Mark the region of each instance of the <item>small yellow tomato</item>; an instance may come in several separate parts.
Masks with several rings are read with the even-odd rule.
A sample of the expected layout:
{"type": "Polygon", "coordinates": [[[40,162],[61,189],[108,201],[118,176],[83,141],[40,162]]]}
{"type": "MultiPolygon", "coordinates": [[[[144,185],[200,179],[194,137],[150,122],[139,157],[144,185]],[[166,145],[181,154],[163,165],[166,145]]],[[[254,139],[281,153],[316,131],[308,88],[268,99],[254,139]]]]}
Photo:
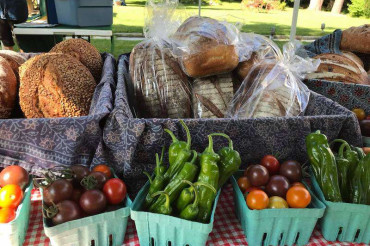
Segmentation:
{"type": "Polygon", "coordinates": [[[364,110],[360,108],[356,108],[351,111],[354,112],[356,115],[359,121],[364,120],[366,118],[366,114],[364,110]]]}
{"type": "Polygon", "coordinates": [[[269,201],[268,208],[277,208],[275,209],[283,208],[287,208],[289,207],[287,202],[282,198],[278,196],[274,196],[270,197],[269,201]]]}

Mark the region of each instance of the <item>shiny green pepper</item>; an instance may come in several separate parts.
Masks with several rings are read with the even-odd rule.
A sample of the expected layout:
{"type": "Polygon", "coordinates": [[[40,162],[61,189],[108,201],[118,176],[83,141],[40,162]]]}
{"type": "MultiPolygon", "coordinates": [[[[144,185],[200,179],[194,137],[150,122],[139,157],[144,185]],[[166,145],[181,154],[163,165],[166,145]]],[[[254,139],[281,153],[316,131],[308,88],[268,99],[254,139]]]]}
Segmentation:
{"type": "Polygon", "coordinates": [[[163,191],[161,191],[154,193],[152,196],[153,198],[160,195],[164,195],[166,200],[164,204],[160,206],[156,212],[160,214],[169,215],[171,215],[173,210],[170,203],[170,199],[168,193],[163,191]]]}
{"type": "Polygon", "coordinates": [[[228,135],[221,133],[214,133],[210,135],[213,136],[221,136],[227,139],[229,143],[229,145],[230,146],[221,148],[222,149],[218,151],[218,155],[220,156],[220,161],[218,165],[219,167],[219,176],[218,187],[221,188],[232,175],[237,171],[238,171],[241,164],[241,160],[240,155],[238,152],[233,149],[233,142],[228,135]]]}

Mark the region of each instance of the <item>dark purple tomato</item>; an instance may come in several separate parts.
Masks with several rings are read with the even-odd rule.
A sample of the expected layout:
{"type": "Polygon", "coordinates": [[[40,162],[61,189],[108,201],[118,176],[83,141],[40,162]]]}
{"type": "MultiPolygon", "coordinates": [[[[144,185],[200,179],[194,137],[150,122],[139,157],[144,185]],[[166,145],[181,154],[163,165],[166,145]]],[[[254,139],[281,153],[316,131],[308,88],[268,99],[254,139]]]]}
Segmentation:
{"type": "Polygon", "coordinates": [[[66,222],[74,220],[81,218],[81,210],[77,203],[73,201],[68,200],[64,200],[56,205],[58,210],[58,212],[52,219],[53,224],[56,225],[66,222]]]}
{"type": "Polygon", "coordinates": [[[286,194],[290,186],[290,184],[287,178],[283,176],[279,175],[275,175],[271,177],[265,189],[269,197],[274,196],[278,196],[285,199],[286,194]]]}
{"type": "Polygon", "coordinates": [[[250,167],[247,172],[247,177],[249,181],[252,186],[262,186],[267,184],[269,180],[269,173],[267,169],[264,166],[260,165],[254,165],[250,167]]]}
{"type": "Polygon", "coordinates": [[[90,173],[90,169],[89,171],[88,167],[81,165],[73,165],[72,167],[71,165],[71,170],[72,170],[74,174],[75,184],[78,185],[84,177],[89,175],[90,173]]]}
{"type": "Polygon", "coordinates": [[[97,214],[104,211],[106,208],[107,204],[107,200],[103,192],[99,190],[93,189],[95,190],[89,190],[83,193],[80,199],[80,205],[82,209],[87,213],[85,214],[92,215],[97,214]]]}
{"type": "Polygon", "coordinates": [[[292,160],[288,160],[284,162],[283,162],[280,168],[280,175],[284,176],[285,177],[292,183],[296,182],[300,182],[302,179],[302,169],[300,163],[296,161],[292,160]]]}
{"type": "Polygon", "coordinates": [[[55,204],[56,204],[64,200],[70,200],[72,196],[73,190],[73,185],[68,180],[62,179],[58,179],[60,180],[56,180],[47,188],[48,190],[50,201],[51,201],[55,204]]]}
{"type": "Polygon", "coordinates": [[[100,190],[102,189],[104,185],[107,181],[108,180],[105,174],[101,172],[98,171],[94,171],[92,172],[87,176],[93,176],[97,182],[97,186],[96,184],[95,189],[99,189],[100,190]]]}
{"type": "Polygon", "coordinates": [[[47,188],[43,189],[43,201],[45,205],[50,206],[52,205],[52,201],[50,197],[49,190],[50,189],[47,188]]]}
{"type": "Polygon", "coordinates": [[[72,200],[77,203],[79,203],[81,197],[84,192],[83,188],[74,188],[72,194],[71,200],[72,200]]]}

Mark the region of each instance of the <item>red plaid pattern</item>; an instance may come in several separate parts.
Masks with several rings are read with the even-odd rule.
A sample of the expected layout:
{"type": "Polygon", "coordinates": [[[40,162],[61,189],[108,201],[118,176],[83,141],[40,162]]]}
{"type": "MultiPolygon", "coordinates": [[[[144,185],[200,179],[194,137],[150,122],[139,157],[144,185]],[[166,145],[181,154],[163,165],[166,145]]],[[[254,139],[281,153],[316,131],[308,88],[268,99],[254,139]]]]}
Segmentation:
{"type": "MultiPolygon", "coordinates": [[[[222,191],[217,208],[214,224],[214,228],[207,242],[207,246],[245,246],[247,243],[241,226],[235,215],[234,209],[232,189],[231,184],[222,191]]],[[[23,246],[33,246],[50,245],[49,240],[44,233],[43,229],[41,207],[41,196],[39,190],[33,190],[32,197],[32,205],[29,225],[26,238],[23,246]]],[[[338,246],[365,246],[365,244],[359,244],[335,242],[329,242],[324,239],[318,230],[314,230],[313,234],[308,245],[311,246],[325,246],[329,245],[338,246]]],[[[134,222],[129,218],[124,244],[126,246],[135,246],[139,245],[139,242],[135,228],[134,222]]]]}

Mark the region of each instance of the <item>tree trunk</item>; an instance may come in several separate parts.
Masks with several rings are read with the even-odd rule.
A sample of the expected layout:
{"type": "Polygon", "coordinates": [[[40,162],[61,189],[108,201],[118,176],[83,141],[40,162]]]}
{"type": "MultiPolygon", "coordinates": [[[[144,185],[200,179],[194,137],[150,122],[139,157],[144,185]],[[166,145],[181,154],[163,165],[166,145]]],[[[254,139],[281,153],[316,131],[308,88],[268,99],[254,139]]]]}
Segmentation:
{"type": "Polygon", "coordinates": [[[335,0],[333,7],[331,11],[331,13],[338,14],[340,14],[341,11],[343,6],[344,0],[335,0]]]}
{"type": "Polygon", "coordinates": [[[310,3],[308,9],[310,10],[321,11],[322,6],[323,2],[323,0],[310,0],[310,3]]]}

